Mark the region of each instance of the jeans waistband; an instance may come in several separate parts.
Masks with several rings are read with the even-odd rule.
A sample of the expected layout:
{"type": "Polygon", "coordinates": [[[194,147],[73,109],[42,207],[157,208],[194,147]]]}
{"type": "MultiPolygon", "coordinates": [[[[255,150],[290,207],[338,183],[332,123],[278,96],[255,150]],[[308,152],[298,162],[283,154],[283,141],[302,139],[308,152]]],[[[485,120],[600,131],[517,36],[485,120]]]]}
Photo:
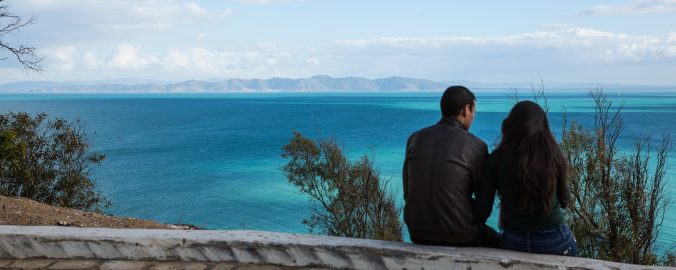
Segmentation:
{"type": "Polygon", "coordinates": [[[503,229],[503,233],[507,233],[513,235],[520,235],[524,236],[536,234],[544,234],[561,233],[562,235],[566,233],[566,231],[570,231],[570,230],[566,224],[560,225],[562,226],[552,228],[544,229],[540,229],[528,231],[513,230],[507,229],[503,229]]]}

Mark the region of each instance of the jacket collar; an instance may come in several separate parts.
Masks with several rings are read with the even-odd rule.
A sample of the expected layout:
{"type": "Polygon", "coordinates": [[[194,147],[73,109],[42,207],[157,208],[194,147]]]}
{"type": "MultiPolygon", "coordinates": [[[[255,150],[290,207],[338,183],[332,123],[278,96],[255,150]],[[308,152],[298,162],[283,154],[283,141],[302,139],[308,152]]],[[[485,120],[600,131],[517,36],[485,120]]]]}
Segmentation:
{"type": "Polygon", "coordinates": [[[453,126],[461,128],[465,130],[468,130],[465,126],[454,117],[448,116],[443,116],[439,122],[437,124],[453,126]]]}

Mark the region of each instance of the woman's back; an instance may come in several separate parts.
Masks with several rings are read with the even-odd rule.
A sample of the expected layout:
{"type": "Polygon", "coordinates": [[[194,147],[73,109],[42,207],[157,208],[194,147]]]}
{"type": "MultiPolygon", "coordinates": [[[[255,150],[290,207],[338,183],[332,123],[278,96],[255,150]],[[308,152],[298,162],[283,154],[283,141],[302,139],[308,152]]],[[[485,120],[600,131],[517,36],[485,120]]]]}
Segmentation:
{"type": "Polygon", "coordinates": [[[510,147],[505,147],[495,151],[490,155],[486,165],[486,171],[494,173],[494,177],[497,189],[500,199],[501,210],[500,217],[500,227],[518,231],[524,231],[555,228],[565,224],[565,217],[563,212],[561,206],[566,204],[568,200],[568,190],[555,190],[557,196],[552,196],[550,213],[536,212],[527,213],[519,210],[520,198],[518,187],[513,178],[514,173],[515,149],[510,147]]]}
{"type": "Polygon", "coordinates": [[[523,101],[516,104],[501,125],[502,138],[498,147],[489,157],[484,168],[484,175],[477,188],[474,212],[478,220],[485,220],[490,213],[496,189],[501,199],[500,226],[503,230],[502,234],[501,247],[521,251],[576,256],[575,240],[566,224],[562,208],[568,204],[569,193],[566,181],[567,173],[567,163],[550,129],[545,110],[535,103],[530,101],[523,101]]]}

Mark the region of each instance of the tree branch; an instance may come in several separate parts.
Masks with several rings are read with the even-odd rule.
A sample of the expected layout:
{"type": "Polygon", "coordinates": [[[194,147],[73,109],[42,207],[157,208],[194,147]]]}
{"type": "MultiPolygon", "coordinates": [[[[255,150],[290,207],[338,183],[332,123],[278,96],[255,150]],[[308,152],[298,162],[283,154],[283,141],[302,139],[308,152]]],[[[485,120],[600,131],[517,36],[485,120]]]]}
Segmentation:
{"type": "MultiPolygon", "coordinates": [[[[3,36],[20,31],[24,27],[33,23],[33,19],[32,15],[29,19],[25,20],[19,16],[9,12],[8,5],[2,4],[0,7],[0,19],[9,21],[4,26],[0,26],[0,49],[4,49],[13,55],[26,71],[42,72],[43,70],[41,63],[45,58],[37,55],[35,47],[20,45],[13,45],[1,39],[3,36]]],[[[5,60],[9,57],[2,57],[0,60],[5,60]]]]}

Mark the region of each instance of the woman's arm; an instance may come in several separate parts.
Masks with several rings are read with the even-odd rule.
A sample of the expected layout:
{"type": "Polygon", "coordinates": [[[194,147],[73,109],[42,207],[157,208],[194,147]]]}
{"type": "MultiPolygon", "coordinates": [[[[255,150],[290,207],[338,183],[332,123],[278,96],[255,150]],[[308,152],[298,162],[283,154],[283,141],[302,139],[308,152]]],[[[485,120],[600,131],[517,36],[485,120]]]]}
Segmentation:
{"type": "Polygon", "coordinates": [[[557,184],[557,197],[561,206],[562,209],[565,209],[567,207],[570,200],[570,192],[567,179],[566,174],[562,174],[562,176],[558,177],[557,184]]]}

